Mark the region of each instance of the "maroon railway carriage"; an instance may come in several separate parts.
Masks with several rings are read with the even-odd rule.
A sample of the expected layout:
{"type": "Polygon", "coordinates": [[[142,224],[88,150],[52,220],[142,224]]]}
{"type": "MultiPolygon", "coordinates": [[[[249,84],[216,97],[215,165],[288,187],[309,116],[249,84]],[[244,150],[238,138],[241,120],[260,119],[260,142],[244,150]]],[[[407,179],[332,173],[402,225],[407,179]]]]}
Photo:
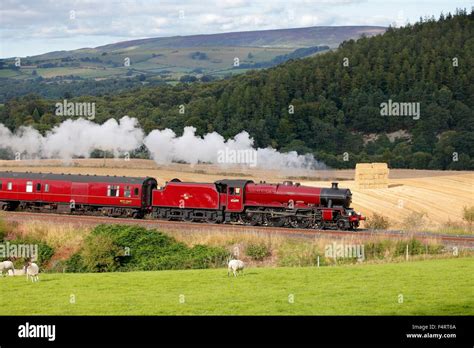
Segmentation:
{"type": "Polygon", "coordinates": [[[152,197],[153,217],[159,218],[195,221],[203,220],[209,222],[240,222],[253,225],[286,226],[305,228],[311,227],[315,228],[336,227],[342,229],[351,229],[359,227],[359,222],[365,218],[350,208],[352,193],[347,189],[339,189],[337,183],[333,183],[332,188],[321,188],[302,186],[298,183],[287,181],[282,184],[255,183],[248,180],[221,180],[214,183],[198,183],[182,182],[178,179],[174,179],[163,187],[153,191],[152,197]]]}
{"type": "Polygon", "coordinates": [[[14,210],[18,208],[25,210],[88,213],[98,213],[111,216],[124,216],[143,217],[148,211],[150,204],[152,191],[157,185],[156,180],[152,178],[140,178],[109,176],[81,175],[34,173],[0,172],[0,209],[7,210],[14,210]]]}

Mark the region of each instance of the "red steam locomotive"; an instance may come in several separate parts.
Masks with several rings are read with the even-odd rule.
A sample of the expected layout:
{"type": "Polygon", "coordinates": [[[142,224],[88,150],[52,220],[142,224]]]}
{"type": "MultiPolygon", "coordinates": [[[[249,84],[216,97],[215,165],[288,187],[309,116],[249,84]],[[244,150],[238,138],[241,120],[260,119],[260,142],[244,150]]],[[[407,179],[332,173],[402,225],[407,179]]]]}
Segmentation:
{"type": "Polygon", "coordinates": [[[331,188],[320,188],[304,186],[288,181],[279,184],[255,183],[249,180],[221,180],[214,183],[202,183],[182,182],[178,179],[173,179],[163,187],[157,187],[157,181],[151,177],[139,178],[107,176],[4,172],[0,172],[0,210],[15,210],[46,211],[68,213],[142,218],[146,216],[159,219],[194,221],[202,221],[210,223],[238,223],[279,227],[356,229],[364,217],[350,208],[352,194],[349,189],[338,188],[338,183],[333,183],[331,188]]]}

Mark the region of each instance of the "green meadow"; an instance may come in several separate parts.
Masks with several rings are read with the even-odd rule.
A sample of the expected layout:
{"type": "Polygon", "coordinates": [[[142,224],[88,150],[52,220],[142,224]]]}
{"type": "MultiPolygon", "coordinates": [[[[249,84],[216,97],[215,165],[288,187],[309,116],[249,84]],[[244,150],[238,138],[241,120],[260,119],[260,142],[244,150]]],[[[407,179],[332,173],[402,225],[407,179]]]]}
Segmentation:
{"type": "Polygon", "coordinates": [[[441,259],[387,264],[353,265],[323,267],[255,268],[247,269],[242,277],[228,277],[226,269],[142,272],[92,273],[41,273],[39,283],[27,282],[24,276],[0,278],[2,293],[0,304],[0,315],[358,315],[474,315],[474,258],[461,258],[456,259],[441,259]]]}

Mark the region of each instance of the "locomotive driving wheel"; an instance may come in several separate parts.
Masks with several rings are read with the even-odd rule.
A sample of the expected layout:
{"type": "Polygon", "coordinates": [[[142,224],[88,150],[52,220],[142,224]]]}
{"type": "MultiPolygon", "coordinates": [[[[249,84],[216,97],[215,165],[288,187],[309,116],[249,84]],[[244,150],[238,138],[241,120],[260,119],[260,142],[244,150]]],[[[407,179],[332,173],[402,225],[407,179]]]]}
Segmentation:
{"type": "Polygon", "coordinates": [[[308,218],[296,217],[291,217],[289,220],[290,227],[291,226],[295,228],[300,228],[305,229],[310,227],[311,223],[311,222],[308,218]]]}
{"type": "Polygon", "coordinates": [[[245,224],[249,224],[252,226],[256,226],[261,224],[262,222],[262,215],[258,213],[248,212],[240,215],[241,221],[245,224]]]}
{"type": "Polygon", "coordinates": [[[207,223],[216,224],[214,223],[219,223],[219,220],[216,214],[208,214],[204,219],[205,222],[207,223]]]}
{"type": "Polygon", "coordinates": [[[275,227],[282,227],[287,223],[288,219],[285,217],[267,217],[266,220],[268,226],[275,227]]]}
{"type": "Polygon", "coordinates": [[[337,222],[337,227],[341,230],[345,230],[347,228],[346,225],[346,221],[342,219],[339,219],[337,222]]]}

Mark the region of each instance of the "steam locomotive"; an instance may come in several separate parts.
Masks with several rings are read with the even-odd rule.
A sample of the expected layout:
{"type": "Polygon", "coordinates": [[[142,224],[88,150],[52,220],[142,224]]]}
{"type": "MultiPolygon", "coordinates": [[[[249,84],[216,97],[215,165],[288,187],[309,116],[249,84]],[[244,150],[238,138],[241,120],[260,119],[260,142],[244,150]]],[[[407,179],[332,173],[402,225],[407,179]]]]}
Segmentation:
{"type": "Polygon", "coordinates": [[[148,218],[190,221],[201,221],[209,223],[235,223],[279,227],[313,228],[317,229],[334,228],[345,230],[356,229],[365,217],[350,208],[352,197],[350,189],[339,188],[337,183],[332,183],[331,188],[321,188],[305,186],[289,181],[277,184],[255,183],[250,180],[220,180],[213,183],[204,183],[182,182],[175,178],[160,188],[155,178],[145,177],[140,178],[109,176],[34,173],[0,172],[0,210],[26,210],[30,211],[113,216],[118,217],[148,218]]]}

